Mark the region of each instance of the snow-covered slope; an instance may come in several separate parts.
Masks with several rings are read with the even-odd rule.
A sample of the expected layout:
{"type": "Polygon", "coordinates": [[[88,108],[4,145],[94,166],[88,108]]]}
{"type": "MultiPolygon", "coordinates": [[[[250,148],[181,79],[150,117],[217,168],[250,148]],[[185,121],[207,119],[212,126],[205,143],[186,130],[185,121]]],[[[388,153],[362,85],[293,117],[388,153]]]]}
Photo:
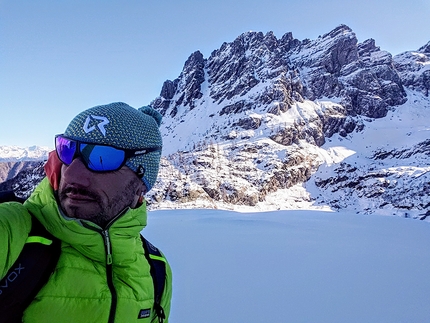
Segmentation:
{"type": "Polygon", "coordinates": [[[170,322],[204,323],[259,323],[263,322],[338,323],[424,323],[429,321],[430,308],[427,304],[430,296],[430,278],[428,280],[430,231],[429,223],[402,219],[397,217],[362,216],[345,212],[284,211],[242,214],[230,211],[212,210],[165,210],[148,212],[148,226],[142,231],[145,236],[164,252],[173,269],[174,285],[170,322]]]}
{"type": "Polygon", "coordinates": [[[324,162],[306,184],[307,189],[322,206],[328,204],[336,209],[350,209],[358,212],[371,213],[375,212],[423,218],[430,215],[430,127],[428,123],[430,119],[430,104],[428,98],[416,92],[407,89],[408,95],[407,103],[389,112],[386,118],[365,121],[365,128],[362,132],[351,134],[346,137],[334,136],[321,148],[330,153],[343,156],[336,163],[324,162]]]}

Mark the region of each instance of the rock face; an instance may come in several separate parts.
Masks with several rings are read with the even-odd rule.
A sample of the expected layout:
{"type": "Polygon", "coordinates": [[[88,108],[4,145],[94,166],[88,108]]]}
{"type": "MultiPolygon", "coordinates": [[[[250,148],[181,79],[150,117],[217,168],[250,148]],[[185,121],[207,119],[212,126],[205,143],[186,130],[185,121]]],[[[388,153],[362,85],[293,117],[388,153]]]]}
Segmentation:
{"type": "Polygon", "coordinates": [[[0,162],[0,183],[11,179],[18,175],[20,173],[27,170],[31,170],[35,168],[39,163],[40,162],[35,161],[16,162],[11,161],[9,162],[0,162]]]}
{"type": "Polygon", "coordinates": [[[190,56],[186,62],[180,77],[173,82],[171,81],[166,81],[163,85],[161,92],[161,95],[156,105],[163,115],[165,114],[167,109],[171,106],[173,96],[177,93],[181,94],[173,103],[170,112],[171,117],[175,117],[177,111],[177,107],[181,105],[187,106],[191,109],[195,108],[194,101],[202,97],[201,89],[201,85],[204,81],[204,62],[203,55],[197,51],[190,56]]]}
{"type": "MultiPolygon", "coordinates": [[[[186,113],[202,103],[202,97],[215,103],[219,108],[218,114],[243,115],[261,106],[260,112],[279,114],[287,111],[294,103],[309,100],[336,99],[339,104],[335,110],[329,109],[318,111],[316,119],[312,120],[319,134],[316,144],[324,144],[322,137],[340,133],[344,135],[353,131],[360,117],[380,118],[385,116],[389,108],[406,103],[406,94],[391,55],[375,46],[375,42],[371,39],[359,45],[355,35],[349,27],[342,25],[315,40],[298,41],[289,32],[279,40],[270,32],[264,35],[260,32],[249,32],[241,35],[231,43],[224,43],[220,49],[213,51],[208,59],[204,59],[200,52],[193,53],[187,61],[179,78],[173,81],[166,81],[159,97],[151,104],[164,115],[180,120],[184,115],[178,115],[178,109],[186,113]]],[[[249,125],[249,121],[236,122],[237,127],[249,125]]],[[[308,134],[309,138],[315,138],[315,134],[308,134]]],[[[298,127],[294,125],[291,130],[298,127]]]]}
{"type": "MultiPolygon", "coordinates": [[[[356,212],[365,212],[386,206],[424,213],[428,211],[428,146],[422,138],[414,140],[413,144],[396,147],[396,142],[383,144],[363,153],[365,163],[359,167],[346,159],[341,164],[331,146],[336,141],[352,142],[380,120],[392,121],[396,112],[409,109],[420,120],[429,113],[430,43],[413,52],[408,52],[395,56],[377,47],[373,38],[358,44],[356,34],[347,26],[341,25],[314,40],[297,40],[290,31],[278,39],[273,33],[246,32],[229,43],[224,43],[206,58],[198,51],[191,54],[177,79],[164,81],[159,96],[150,104],[163,115],[161,130],[164,138],[163,157],[158,181],[148,196],[149,207],[218,207],[235,208],[241,206],[253,209],[297,207],[301,203],[327,205],[333,208],[345,208],[353,204],[360,205],[356,212]],[[408,181],[406,173],[393,172],[390,167],[417,167],[422,180],[420,198],[408,197],[408,205],[396,201],[396,196],[406,194],[392,177],[405,176],[402,182],[411,184],[419,182],[408,181]],[[404,154],[412,154],[422,150],[420,156],[427,162],[415,164],[415,160],[403,158],[404,154]],[[327,169],[330,163],[331,174],[320,173],[322,168],[327,169]],[[282,191],[276,202],[271,198],[282,191]],[[390,164],[385,169],[374,165],[390,164]],[[358,198],[343,198],[342,193],[358,198]]],[[[418,132],[411,129],[406,136],[414,137],[418,132]]]]}
{"type": "Polygon", "coordinates": [[[394,210],[387,211],[407,217],[417,217],[425,220],[430,214],[430,168],[428,163],[430,156],[430,140],[428,139],[408,148],[376,151],[371,158],[372,162],[362,167],[358,167],[348,159],[336,166],[333,173],[329,176],[317,171],[314,182],[310,185],[316,185],[321,193],[320,202],[327,203],[334,209],[350,208],[351,205],[361,205],[365,200],[372,203],[365,203],[360,211],[367,214],[373,213],[377,209],[383,208],[388,205],[394,210]],[[419,210],[418,214],[412,215],[414,210],[419,210]],[[385,164],[391,167],[380,167],[385,164]]]}
{"type": "Polygon", "coordinates": [[[394,61],[394,65],[402,80],[404,86],[412,90],[418,91],[422,93],[427,97],[429,97],[430,89],[430,42],[418,50],[406,52],[395,56],[394,61]]]}

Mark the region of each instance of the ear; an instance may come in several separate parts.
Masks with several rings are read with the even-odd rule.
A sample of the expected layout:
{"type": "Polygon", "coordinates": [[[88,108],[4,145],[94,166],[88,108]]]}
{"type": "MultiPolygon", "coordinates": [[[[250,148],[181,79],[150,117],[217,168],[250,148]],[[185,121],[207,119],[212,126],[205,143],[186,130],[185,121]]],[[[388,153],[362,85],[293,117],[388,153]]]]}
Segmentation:
{"type": "Polygon", "coordinates": [[[143,202],[145,194],[147,193],[147,189],[145,184],[144,183],[141,187],[140,193],[138,201],[138,205],[140,206],[143,202]]]}
{"type": "Polygon", "coordinates": [[[136,196],[134,206],[134,208],[138,208],[139,207],[143,204],[144,200],[144,197],[147,192],[147,190],[146,185],[142,182],[140,181],[141,184],[136,191],[136,196]]]}
{"type": "Polygon", "coordinates": [[[140,193],[142,194],[140,195],[145,195],[148,191],[146,186],[142,181],[143,186],[142,184],[142,189],[140,193]]]}

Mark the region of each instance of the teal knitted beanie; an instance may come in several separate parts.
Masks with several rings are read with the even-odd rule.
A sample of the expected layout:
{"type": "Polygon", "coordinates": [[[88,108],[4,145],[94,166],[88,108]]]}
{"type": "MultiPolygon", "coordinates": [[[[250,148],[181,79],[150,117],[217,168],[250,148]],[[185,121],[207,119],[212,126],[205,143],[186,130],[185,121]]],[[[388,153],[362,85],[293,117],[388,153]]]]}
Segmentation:
{"type": "MultiPolygon", "coordinates": [[[[150,107],[143,107],[139,109],[135,109],[124,103],[119,102],[97,106],[86,110],[77,115],[69,124],[64,134],[68,138],[87,143],[110,145],[118,148],[127,149],[141,149],[153,147],[162,147],[162,140],[159,128],[162,117],[159,112],[150,107]]],[[[152,188],[157,178],[161,155],[161,151],[155,151],[128,159],[125,164],[136,173],[139,168],[145,170],[142,179],[146,186],[148,191],[152,188]]]]}

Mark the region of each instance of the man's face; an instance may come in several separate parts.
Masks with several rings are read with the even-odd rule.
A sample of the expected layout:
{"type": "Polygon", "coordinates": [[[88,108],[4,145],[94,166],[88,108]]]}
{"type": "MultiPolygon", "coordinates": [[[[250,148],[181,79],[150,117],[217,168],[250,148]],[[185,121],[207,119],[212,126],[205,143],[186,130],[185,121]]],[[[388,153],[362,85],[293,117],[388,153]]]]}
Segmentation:
{"type": "Polygon", "coordinates": [[[62,165],[61,172],[61,176],[58,193],[61,208],[69,217],[89,220],[103,227],[119,213],[127,207],[135,207],[140,194],[144,188],[143,182],[139,180],[132,170],[125,166],[118,170],[113,172],[99,173],[93,172],[87,169],[79,158],[75,158],[69,166],[62,165]]]}

